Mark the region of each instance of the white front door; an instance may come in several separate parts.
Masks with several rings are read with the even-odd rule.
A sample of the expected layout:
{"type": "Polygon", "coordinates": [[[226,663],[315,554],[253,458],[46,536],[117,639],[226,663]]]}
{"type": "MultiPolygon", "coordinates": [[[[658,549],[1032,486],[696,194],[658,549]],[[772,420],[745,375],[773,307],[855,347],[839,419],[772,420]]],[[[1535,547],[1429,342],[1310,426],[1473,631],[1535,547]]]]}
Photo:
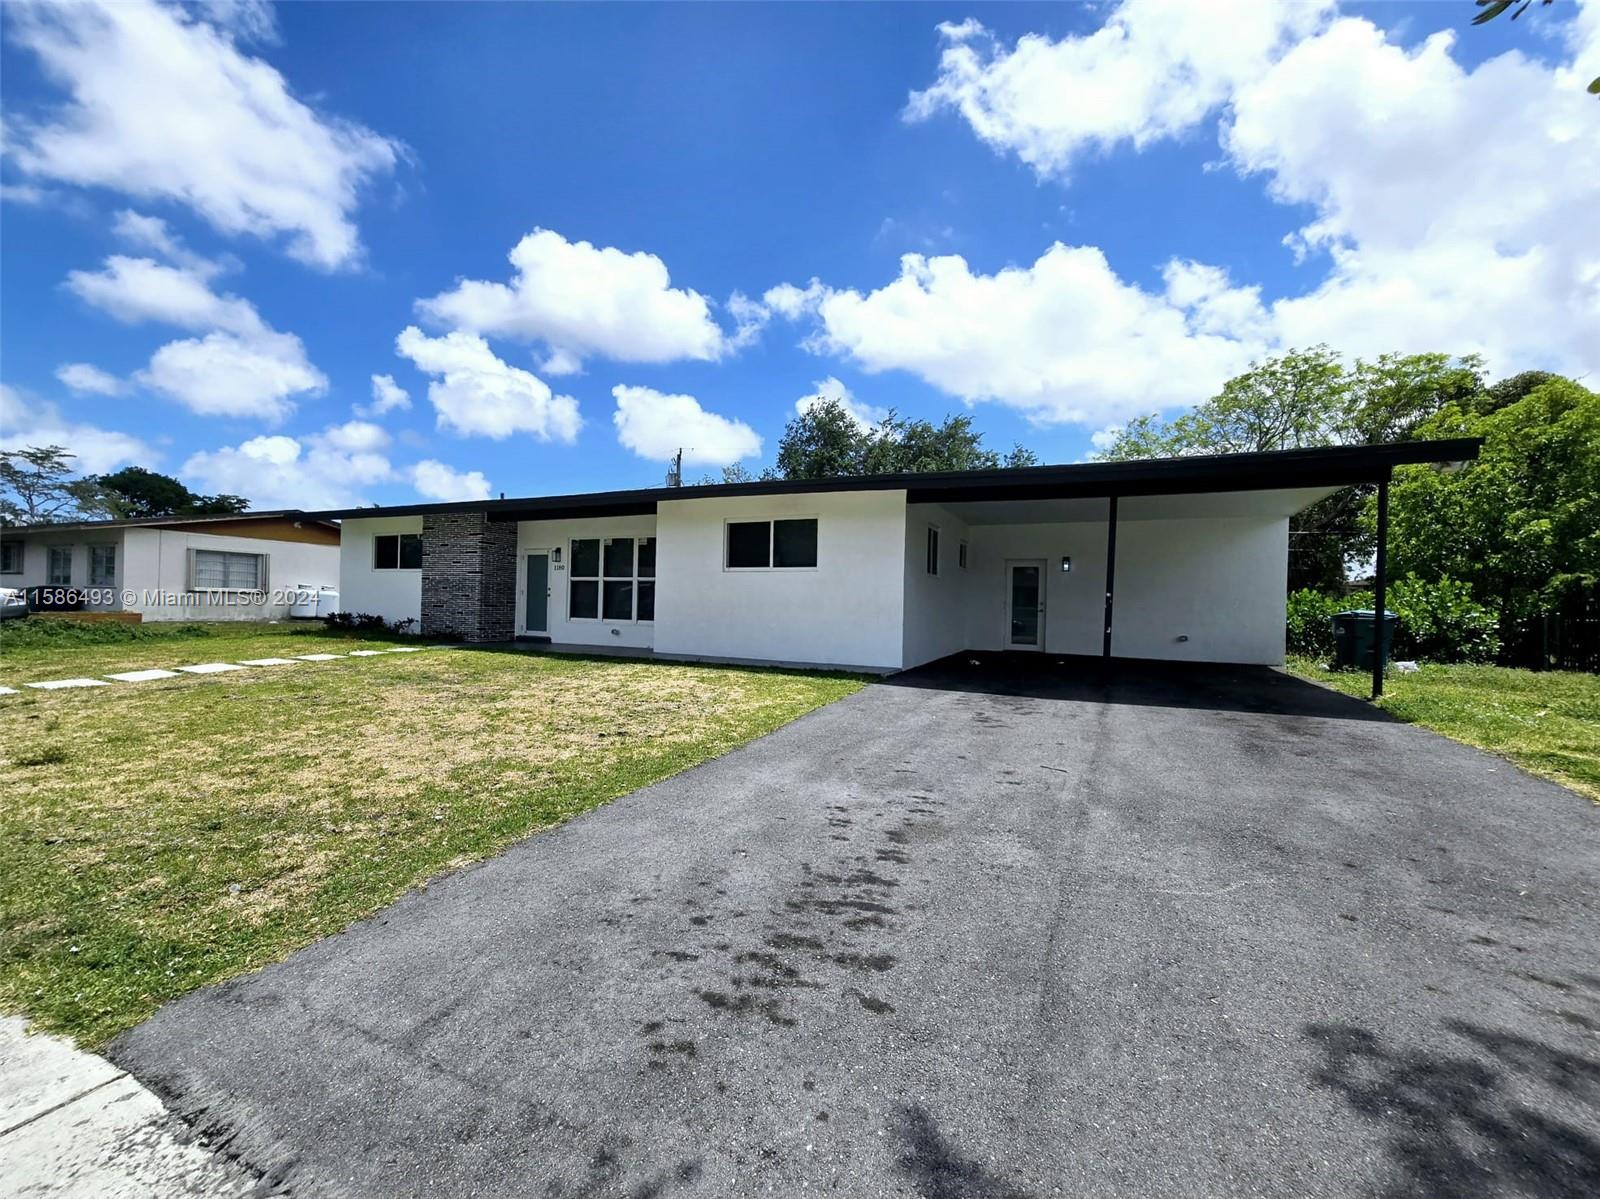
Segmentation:
{"type": "Polygon", "coordinates": [[[1007,649],[1039,651],[1044,649],[1045,627],[1045,596],[1046,560],[1015,560],[1006,562],[1006,581],[1007,649]]]}

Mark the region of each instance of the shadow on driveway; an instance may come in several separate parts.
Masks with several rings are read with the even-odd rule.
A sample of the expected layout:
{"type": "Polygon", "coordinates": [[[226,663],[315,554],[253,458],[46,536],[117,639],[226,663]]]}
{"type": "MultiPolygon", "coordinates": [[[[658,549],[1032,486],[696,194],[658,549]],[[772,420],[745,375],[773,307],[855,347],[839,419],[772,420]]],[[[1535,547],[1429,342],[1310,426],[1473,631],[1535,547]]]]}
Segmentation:
{"type": "Polygon", "coordinates": [[[1078,703],[1140,706],[1387,722],[1393,719],[1366,702],[1299,679],[1280,670],[1263,666],[1209,664],[1028,653],[965,652],[883,679],[884,685],[1078,703]]]}

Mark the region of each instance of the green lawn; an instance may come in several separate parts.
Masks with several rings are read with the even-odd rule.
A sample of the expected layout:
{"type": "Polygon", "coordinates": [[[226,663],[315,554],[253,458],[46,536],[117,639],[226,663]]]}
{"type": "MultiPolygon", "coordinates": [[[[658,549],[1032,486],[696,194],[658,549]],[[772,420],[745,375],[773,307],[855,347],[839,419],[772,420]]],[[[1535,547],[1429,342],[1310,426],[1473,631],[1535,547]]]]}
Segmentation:
{"type": "MultiPolygon", "coordinates": [[[[407,889],[609,800],[730,750],[863,685],[846,675],[559,657],[461,649],[425,652],[292,665],[93,689],[0,695],[0,1008],[30,1016],[37,1025],[96,1046],[185,991],[260,967],[385,906],[407,889]]],[[[58,645],[48,658],[0,644],[0,668],[7,678],[88,676],[108,670],[332,649],[314,632],[259,627],[114,644],[58,645]]]]}
{"type": "MultiPolygon", "coordinates": [[[[1392,715],[1502,756],[1521,767],[1600,801],[1600,676],[1575,672],[1540,672],[1491,666],[1423,664],[1417,673],[1389,673],[1379,705],[1392,715]]],[[[1287,669],[1299,676],[1363,698],[1370,694],[1370,673],[1331,671],[1309,658],[1290,658],[1287,669]]]]}

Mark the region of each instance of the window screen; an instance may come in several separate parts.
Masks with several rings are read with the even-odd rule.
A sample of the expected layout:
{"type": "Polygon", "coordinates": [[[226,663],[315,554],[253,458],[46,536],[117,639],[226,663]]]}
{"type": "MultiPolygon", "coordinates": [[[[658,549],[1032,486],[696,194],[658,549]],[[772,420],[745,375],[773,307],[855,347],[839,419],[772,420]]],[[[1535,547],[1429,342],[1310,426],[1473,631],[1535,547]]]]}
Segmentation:
{"type": "Polygon", "coordinates": [[[399,568],[404,569],[422,569],[422,536],[418,534],[400,534],[399,539],[399,568]]]}
{"type": "Polygon", "coordinates": [[[47,580],[50,585],[66,586],[71,584],[71,548],[62,546],[50,547],[48,554],[48,567],[47,580]]]}
{"type": "Polygon", "coordinates": [[[91,586],[111,586],[115,584],[116,566],[116,546],[101,545],[90,547],[90,563],[89,582],[91,586]]]}
{"type": "Polygon", "coordinates": [[[817,522],[815,518],[779,520],[773,522],[773,565],[777,567],[798,568],[808,568],[817,566],[817,522]]]}
{"type": "Polygon", "coordinates": [[[192,589],[197,590],[259,590],[265,587],[265,556],[257,554],[197,549],[192,551],[191,567],[192,575],[192,589]]]}
{"type": "Polygon", "coordinates": [[[766,568],[771,566],[771,521],[754,522],[730,522],[727,526],[727,546],[726,565],[730,568],[766,568]]]}
{"type": "Polygon", "coordinates": [[[0,573],[21,573],[23,568],[23,544],[19,542],[2,542],[0,546],[0,573]]]}

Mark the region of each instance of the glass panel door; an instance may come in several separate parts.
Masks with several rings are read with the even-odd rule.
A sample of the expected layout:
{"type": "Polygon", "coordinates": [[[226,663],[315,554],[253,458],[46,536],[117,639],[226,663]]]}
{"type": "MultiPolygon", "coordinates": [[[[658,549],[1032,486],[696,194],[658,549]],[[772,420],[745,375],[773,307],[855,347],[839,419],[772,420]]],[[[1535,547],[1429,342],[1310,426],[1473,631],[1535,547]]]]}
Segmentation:
{"type": "Polygon", "coordinates": [[[524,631],[528,634],[544,634],[548,632],[549,574],[549,557],[547,552],[529,553],[526,563],[526,578],[524,631]]]}
{"type": "Polygon", "coordinates": [[[1042,565],[1036,563],[1014,563],[1009,566],[1010,646],[1017,648],[1038,648],[1040,643],[1042,605],[1041,600],[1042,565]]]}

